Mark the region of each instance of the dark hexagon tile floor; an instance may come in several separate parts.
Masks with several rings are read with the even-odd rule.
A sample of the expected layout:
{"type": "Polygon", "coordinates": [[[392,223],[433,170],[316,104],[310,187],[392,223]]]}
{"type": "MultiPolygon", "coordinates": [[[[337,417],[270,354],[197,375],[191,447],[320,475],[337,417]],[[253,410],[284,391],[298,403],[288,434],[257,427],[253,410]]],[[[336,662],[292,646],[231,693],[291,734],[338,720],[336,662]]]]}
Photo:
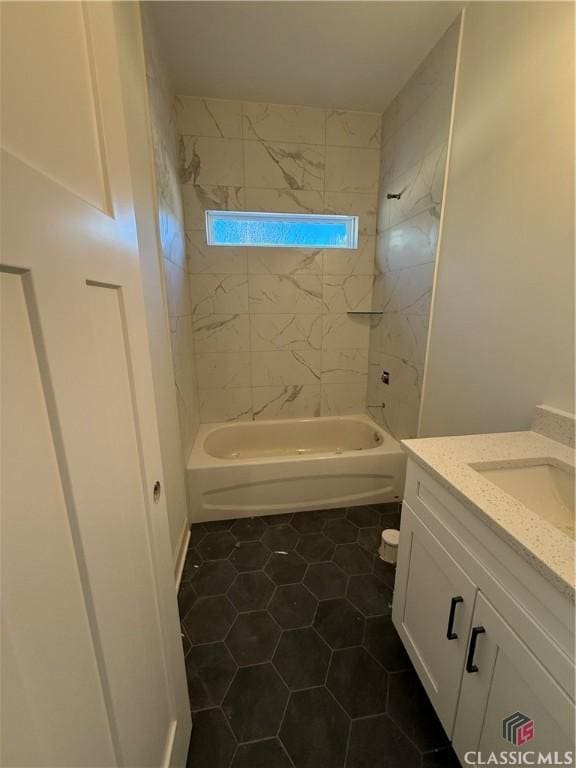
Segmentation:
{"type": "Polygon", "coordinates": [[[287,687],[271,664],[263,664],[239,669],[224,699],[222,708],[238,741],[248,742],[274,736],[278,732],[289,694],[287,687]]]}
{"type": "Polygon", "coordinates": [[[271,659],[280,636],[280,627],[267,611],[257,611],[257,612],[241,614],[237,617],[228,634],[225,643],[239,666],[243,666],[262,663],[271,659]]]}
{"type": "Polygon", "coordinates": [[[458,762],[421,686],[389,616],[396,568],[380,561],[376,553],[383,527],[399,527],[399,505],[346,508],[194,524],[178,597],[189,691],[194,723],[187,768],[394,768],[457,768],[458,762]]]}
{"type": "Polygon", "coordinates": [[[310,625],[314,618],[318,604],[316,598],[301,584],[278,586],[268,606],[268,610],[283,629],[293,629],[310,625]]]}

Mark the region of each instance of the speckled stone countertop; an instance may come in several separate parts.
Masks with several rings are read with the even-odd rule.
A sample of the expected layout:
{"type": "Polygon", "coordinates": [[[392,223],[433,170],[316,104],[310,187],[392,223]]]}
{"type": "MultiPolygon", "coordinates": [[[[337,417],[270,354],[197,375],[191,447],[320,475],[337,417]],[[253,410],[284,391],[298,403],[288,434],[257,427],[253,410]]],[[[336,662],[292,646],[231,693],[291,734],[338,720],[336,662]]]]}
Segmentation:
{"type": "Polygon", "coordinates": [[[506,493],[476,471],[471,465],[486,463],[493,469],[510,466],[512,460],[516,466],[538,464],[543,459],[568,465],[573,468],[575,464],[575,454],[572,448],[533,431],[477,435],[413,439],[401,441],[408,455],[425,469],[467,507],[482,518],[505,541],[573,602],[575,597],[574,540],[553,526],[523,504],[506,493]]]}

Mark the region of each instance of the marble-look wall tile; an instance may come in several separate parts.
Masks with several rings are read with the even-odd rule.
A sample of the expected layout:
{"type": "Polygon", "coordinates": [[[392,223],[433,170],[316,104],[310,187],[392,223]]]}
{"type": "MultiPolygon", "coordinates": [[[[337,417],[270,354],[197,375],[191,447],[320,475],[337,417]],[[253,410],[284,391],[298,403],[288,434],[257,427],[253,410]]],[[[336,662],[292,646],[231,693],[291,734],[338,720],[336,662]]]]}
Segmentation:
{"type": "Polygon", "coordinates": [[[192,314],[205,316],[211,314],[239,314],[248,312],[248,278],[244,275],[223,275],[197,274],[191,281],[192,314]]]}
{"type": "Polygon", "coordinates": [[[246,189],[245,196],[246,210],[258,212],[309,213],[317,213],[324,209],[324,205],[322,192],[318,190],[294,190],[288,188],[284,189],[246,189]]]}
{"type": "Polygon", "coordinates": [[[323,338],[322,342],[323,350],[350,349],[367,349],[370,335],[370,320],[365,317],[354,317],[343,314],[323,314],[323,338]]]}
{"type": "Polygon", "coordinates": [[[437,216],[431,215],[429,211],[425,211],[411,218],[401,222],[378,234],[376,242],[376,271],[383,273],[389,271],[404,269],[435,261],[436,250],[438,238],[439,220],[437,216]]]}
{"type": "Polygon", "coordinates": [[[229,352],[227,353],[220,353],[200,354],[196,356],[198,385],[200,390],[221,388],[251,387],[250,352],[229,352]]]}
{"type": "Polygon", "coordinates": [[[322,190],[324,185],[325,165],[325,148],[311,145],[249,141],[244,144],[245,168],[244,179],[247,187],[273,189],[310,190],[322,190]]]}
{"type": "MultiPolygon", "coordinates": [[[[248,267],[248,252],[246,248],[229,246],[223,247],[207,246],[205,230],[186,231],[186,244],[188,259],[188,270],[191,275],[207,274],[228,275],[246,275],[248,267]]],[[[192,283],[195,278],[191,278],[192,283]]]]}
{"type": "Polygon", "coordinates": [[[380,320],[375,322],[370,335],[370,361],[375,358],[379,360],[382,353],[409,360],[423,365],[425,357],[429,318],[424,315],[407,315],[392,313],[381,316],[380,320]]]}
{"type": "Polygon", "coordinates": [[[344,192],[376,193],[378,188],[379,168],[379,149],[374,149],[343,147],[330,147],[326,148],[326,164],[325,187],[327,191],[344,192]]]}
{"type": "Polygon", "coordinates": [[[375,305],[385,313],[399,313],[409,315],[429,315],[434,271],[434,261],[413,267],[387,272],[379,275],[375,282],[374,293],[375,305]]]}
{"type": "Polygon", "coordinates": [[[341,384],[354,383],[366,385],[366,379],[368,372],[368,350],[353,350],[323,350],[322,355],[321,384],[341,384]]]}
{"type": "Polygon", "coordinates": [[[366,380],[360,383],[330,384],[323,384],[321,390],[321,416],[355,414],[364,412],[366,405],[366,380]]]}
{"type": "Polygon", "coordinates": [[[243,169],[243,145],[241,140],[208,137],[182,136],[183,163],[182,178],[183,184],[192,184],[198,186],[212,185],[229,186],[241,186],[244,178],[243,169]]]}
{"type": "Polygon", "coordinates": [[[306,418],[320,416],[320,395],[321,387],[317,385],[299,385],[260,387],[253,388],[253,416],[254,420],[275,419],[306,418]]]}
{"type": "Polygon", "coordinates": [[[302,351],[255,351],[251,352],[252,382],[253,387],[279,385],[306,384],[320,384],[321,352],[317,351],[304,350],[302,351]]]}
{"type": "Polygon", "coordinates": [[[176,97],[176,112],[177,130],[180,135],[225,138],[242,138],[242,111],[240,102],[226,100],[191,97],[182,95],[176,97]]]}
{"type": "Polygon", "coordinates": [[[376,237],[372,235],[365,235],[359,234],[359,241],[357,249],[325,249],[323,259],[323,271],[325,275],[374,275],[375,264],[376,237]]]}
{"type": "Polygon", "coordinates": [[[323,145],[325,141],[325,110],[298,106],[245,102],[243,106],[243,116],[244,138],[268,141],[291,142],[305,142],[309,144],[323,145]]]}
{"type": "Polygon", "coordinates": [[[398,401],[410,404],[419,405],[422,391],[423,368],[407,360],[382,354],[377,363],[371,363],[368,372],[368,394],[367,399],[368,405],[379,406],[391,397],[398,401]],[[389,375],[389,384],[385,384],[382,380],[382,375],[385,370],[389,375]]]}
{"type": "Polygon", "coordinates": [[[380,133],[378,114],[181,97],[176,105],[181,136],[182,181],[187,257],[179,266],[188,271],[195,354],[202,400],[202,421],[320,415],[322,386],[336,387],[324,396],[324,409],[337,414],[339,403],[346,413],[365,410],[357,392],[366,389],[370,319],[347,316],[349,309],[371,309],[374,277],[380,133]],[[206,244],[205,217],[206,210],[237,210],[297,213],[335,213],[359,215],[359,249],[311,249],[212,247],[206,244]],[[347,398],[338,388],[345,385],[352,389],[347,398]],[[234,391],[234,399],[227,405],[225,393],[234,391]],[[252,403],[248,402],[244,389],[252,393],[252,403]]]}
{"type": "Polygon", "coordinates": [[[383,114],[376,256],[376,274],[373,291],[373,307],[385,313],[373,322],[370,334],[367,406],[371,416],[397,439],[416,437],[425,356],[446,159],[446,153],[459,26],[458,21],[444,36],[383,114]],[[402,194],[400,199],[387,199],[387,193],[402,194]],[[382,383],[382,371],[388,372],[389,384],[382,383]]]}
{"type": "Polygon", "coordinates": [[[382,173],[394,178],[405,172],[420,160],[422,156],[428,154],[446,142],[449,127],[452,92],[452,83],[447,82],[436,90],[433,98],[426,99],[418,110],[403,123],[401,129],[388,139],[382,148],[382,173]]]}
{"type": "Polygon", "coordinates": [[[201,419],[203,423],[213,423],[233,421],[247,421],[252,419],[252,388],[244,388],[220,389],[201,390],[199,394],[201,419]]]}
{"type": "Polygon", "coordinates": [[[370,311],[372,306],[372,290],[373,280],[372,276],[362,275],[325,275],[323,281],[323,304],[325,313],[344,313],[350,311],[370,311]]]}
{"type": "Polygon", "coordinates": [[[194,345],[196,354],[219,352],[248,351],[250,347],[249,318],[248,314],[237,314],[227,315],[213,314],[195,317],[193,321],[194,345]]]}
{"type": "Polygon", "coordinates": [[[323,268],[323,250],[287,248],[272,248],[258,247],[244,250],[248,251],[248,273],[253,274],[275,274],[279,275],[322,274],[323,268]]]}
{"type": "Polygon", "coordinates": [[[380,231],[393,226],[426,210],[429,215],[439,220],[442,199],[447,146],[443,145],[428,155],[402,175],[392,180],[386,178],[382,180],[382,196],[380,202],[378,214],[378,227],[380,231]],[[386,193],[401,194],[401,199],[386,199],[386,193]]]}
{"type": "Polygon", "coordinates": [[[437,88],[447,85],[452,88],[454,79],[460,22],[458,18],[424,60],[384,113],[382,123],[382,143],[386,142],[390,137],[403,126],[405,122],[417,112],[423,103],[431,98],[435,98],[435,92],[437,88]]]}
{"type": "Polygon", "coordinates": [[[169,317],[176,317],[190,315],[191,311],[190,293],[187,274],[185,269],[183,269],[167,259],[163,259],[166,293],[169,317]]]}
{"type": "Polygon", "coordinates": [[[250,343],[252,351],[265,350],[320,350],[322,342],[322,316],[318,314],[257,314],[250,317],[250,343]]]}
{"type": "Polygon", "coordinates": [[[381,115],[377,113],[369,113],[339,110],[329,110],[326,115],[326,145],[331,146],[361,147],[376,148],[380,147],[381,127],[381,115]]]}
{"type": "Polygon", "coordinates": [[[186,462],[200,423],[200,418],[195,361],[193,354],[194,348],[192,318],[188,316],[170,317],[170,334],[179,421],[183,451],[183,457],[186,462]]]}
{"type": "Polygon", "coordinates": [[[207,210],[245,210],[246,203],[245,192],[240,186],[222,186],[183,184],[182,193],[184,213],[184,221],[186,230],[200,230],[205,232],[205,214],[207,210]]]}
{"type": "Polygon", "coordinates": [[[282,314],[293,312],[301,314],[321,313],[322,303],[322,283],[320,277],[311,275],[249,275],[249,307],[252,314],[266,313],[271,314],[277,313],[282,314]]]}
{"type": "Polygon", "coordinates": [[[326,190],[324,197],[325,209],[327,213],[346,215],[355,215],[359,217],[358,230],[360,234],[365,234],[372,235],[376,233],[377,209],[377,199],[375,194],[369,194],[346,192],[338,192],[326,190]]]}

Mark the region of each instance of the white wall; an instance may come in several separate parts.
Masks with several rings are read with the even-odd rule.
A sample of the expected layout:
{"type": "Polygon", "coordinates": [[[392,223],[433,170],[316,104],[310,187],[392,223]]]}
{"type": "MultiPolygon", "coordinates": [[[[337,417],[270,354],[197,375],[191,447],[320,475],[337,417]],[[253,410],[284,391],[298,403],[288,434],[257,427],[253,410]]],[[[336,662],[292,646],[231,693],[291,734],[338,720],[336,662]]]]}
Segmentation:
{"type": "Polygon", "coordinates": [[[132,5],[133,14],[121,14],[118,18],[127,25],[121,50],[125,58],[123,84],[132,178],[134,183],[134,197],[146,310],[146,316],[151,353],[155,400],[163,470],[163,481],[174,566],[176,570],[189,526],[188,521],[187,487],[185,481],[184,466],[170,343],[167,304],[164,286],[163,254],[159,228],[157,178],[155,173],[144,55],[143,40],[139,32],[139,19],[138,6],[132,5]]]}
{"type": "Polygon", "coordinates": [[[459,66],[450,157],[420,425],[421,436],[527,429],[536,404],[543,402],[565,410],[574,411],[574,163],[573,5],[566,3],[472,3],[466,8],[459,66]]]}

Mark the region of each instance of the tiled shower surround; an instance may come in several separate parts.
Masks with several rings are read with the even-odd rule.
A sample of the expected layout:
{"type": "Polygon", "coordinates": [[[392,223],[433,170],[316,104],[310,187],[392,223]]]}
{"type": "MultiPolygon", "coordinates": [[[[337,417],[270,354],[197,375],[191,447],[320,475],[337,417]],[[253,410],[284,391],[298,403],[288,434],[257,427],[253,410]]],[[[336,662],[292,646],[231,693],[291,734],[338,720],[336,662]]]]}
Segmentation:
{"type": "Polygon", "coordinates": [[[347,112],[301,107],[181,97],[177,98],[182,170],[182,185],[194,343],[194,355],[202,422],[299,417],[365,412],[370,322],[368,318],[347,316],[347,310],[369,310],[372,304],[377,200],[380,153],[381,115],[373,113],[347,112]],[[300,250],[276,248],[206,247],[204,214],[206,209],[357,214],[360,219],[360,250],[300,250]]]}
{"type": "Polygon", "coordinates": [[[377,229],[376,273],[373,300],[374,308],[384,312],[382,317],[374,321],[370,336],[367,409],[371,416],[389,432],[399,439],[414,437],[417,433],[419,412],[443,187],[459,27],[459,20],[452,25],[383,114],[380,183],[377,229]],[[382,371],[389,372],[389,385],[382,382],[382,371]],[[388,199],[388,193],[402,197],[388,199]]]}

